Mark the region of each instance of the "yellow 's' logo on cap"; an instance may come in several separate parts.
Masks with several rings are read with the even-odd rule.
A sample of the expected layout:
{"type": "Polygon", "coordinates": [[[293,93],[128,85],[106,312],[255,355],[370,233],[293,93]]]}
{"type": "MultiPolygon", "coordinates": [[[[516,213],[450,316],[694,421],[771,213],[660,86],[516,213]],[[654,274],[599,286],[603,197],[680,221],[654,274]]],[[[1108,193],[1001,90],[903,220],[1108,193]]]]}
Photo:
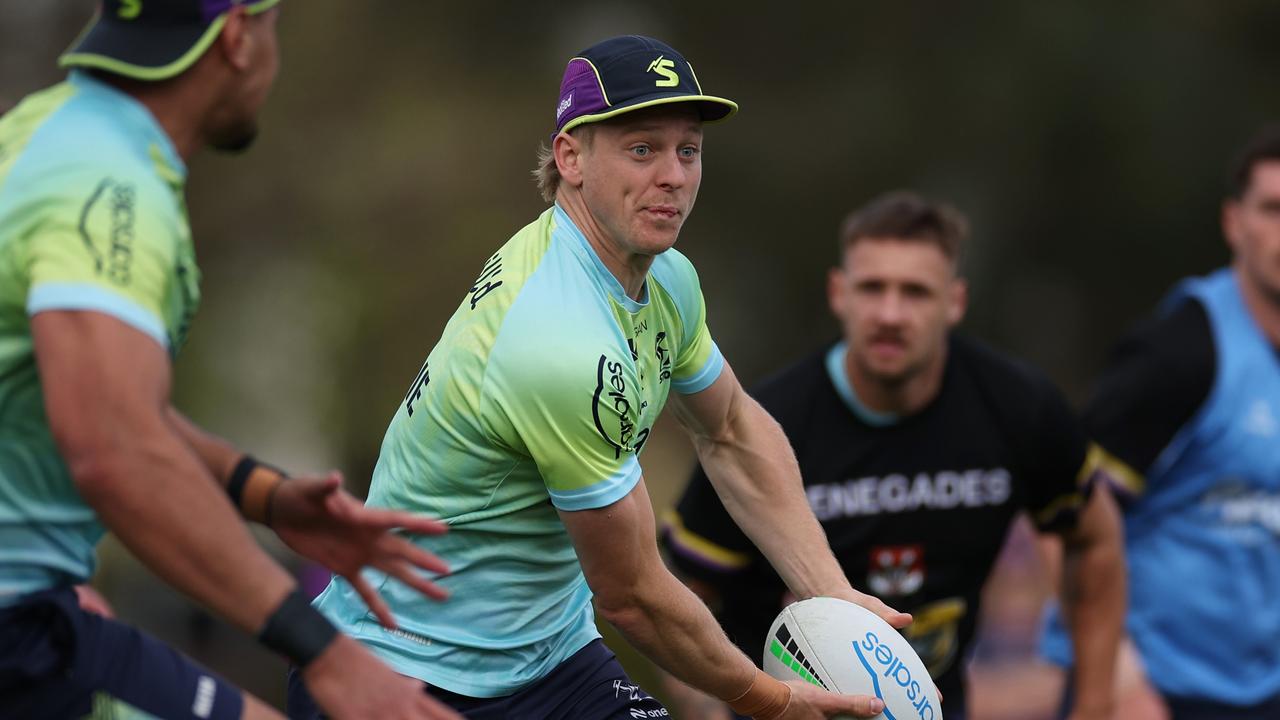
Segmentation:
{"type": "Polygon", "coordinates": [[[675,67],[674,61],[666,59],[661,55],[649,65],[647,72],[653,72],[663,77],[655,82],[655,87],[674,87],[679,85],[679,76],[671,69],[675,67]]]}
{"type": "Polygon", "coordinates": [[[142,8],[142,0],[121,0],[121,6],[117,13],[118,17],[128,20],[134,19],[140,15],[142,8]]]}

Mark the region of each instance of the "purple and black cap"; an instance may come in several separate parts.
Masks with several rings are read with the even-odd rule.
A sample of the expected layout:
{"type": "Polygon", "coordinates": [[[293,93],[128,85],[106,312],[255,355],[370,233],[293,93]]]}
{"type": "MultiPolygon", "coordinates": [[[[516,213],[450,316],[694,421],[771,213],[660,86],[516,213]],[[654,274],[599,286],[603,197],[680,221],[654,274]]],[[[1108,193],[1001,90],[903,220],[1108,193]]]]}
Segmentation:
{"type": "Polygon", "coordinates": [[[628,35],[607,39],[583,51],[569,61],[563,77],[556,113],[556,134],[569,131],[582,124],[606,120],[626,112],[657,105],[681,102],[696,103],[705,123],[726,119],[738,110],[737,104],[724,98],[704,94],[691,64],[680,54],[668,45],[652,38],[636,35],[628,35]]]}
{"type": "Polygon", "coordinates": [[[262,12],[278,4],[279,0],[101,0],[98,12],[91,23],[66,53],[59,58],[59,66],[65,68],[95,68],[134,79],[150,81],[167,79],[184,72],[211,46],[225,22],[226,13],[235,6],[242,4],[251,15],[262,12]]]}

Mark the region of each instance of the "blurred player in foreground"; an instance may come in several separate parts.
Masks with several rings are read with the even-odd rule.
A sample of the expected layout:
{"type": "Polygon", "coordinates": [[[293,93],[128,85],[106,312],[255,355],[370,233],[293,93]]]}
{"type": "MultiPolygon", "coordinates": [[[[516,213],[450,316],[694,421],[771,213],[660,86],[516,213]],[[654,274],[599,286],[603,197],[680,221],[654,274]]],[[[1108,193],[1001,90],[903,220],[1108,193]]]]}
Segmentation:
{"type": "MultiPolygon", "coordinates": [[[[783,683],[762,673],[728,641],[704,605],[667,571],[656,548],[655,521],[637,458],[669,394],[705,465],[741,521],[798,597],[829,595],[864,604],[899,627],[910,618],[849,587],[804,499],[795,461],[777,424],[745,394],[710,336],[696,272],[672,246],[694,204],[702,173],[703,123],[729,117],[737,105],[703,93],[690,64],[674,49],[648,37],[626,36],[603,41],[570,60],[561,84],[552,149],[543,153],[537,178],[550,208],[491,256],[411,384],[386,433],[368,504],[434,513],[450,524],[450,534],[420,543],[451,562],[453,573],[439,580],[453,600],[436,610],[414,594],[387,589],[403,627],[393,632],[373,622],[347,581],[335,580],[318,600],[319,608],[401,670],[430,684],[430,692],[471,717],[579,720],[668,716],[667,710],[632,682],[597,633],[592,605],[638,649],[679,678],[761,720],[879,714],[879,698],[834,695],[804,682],[783,683]]],[[[291,682],[290,715],[315,717],[304,691],[291,682]]]]}
{"type": "Polygon", "coordinates": [[[296,664],[317,700],[335,717],[456,718],[421,692],[419,683],[396,674],[312,609],[289,575],[256,545],[236,511],[274,528],[290,548],[354,580],[383,623],[393,622],[385,606],[357,574],[362,565],[382,567],[420,592],[442,598],[442,591],[414,574],[414,566],[441,572],[443,563],[388,531],[444,532],[437,522],[367,509],[341,490],[338,476],[287,479],[186,420],[170,404],[171,365],[199,300],[199,277],[183,197],[187,161],[203,147],[243,150],[256,134],[256,116],[273,83],[278,65],[275,0],[105,0],[95,21],[60,62],[73,70],[65,82],[30,96],[0,120],[0,718],[79,718],[95,707],[124,705],[161,718],[278,718],[278,714],[168,647],[130,627],[79,607],[73,585],[88,580],[104,524],[155,573],[296,664]]]}
{"type": "MultiPolygon", "coordinates": [[[[1131,590],[1127,629],[1154,692],[1143,682],[1122,697],[1127,719],[1256,720],[1280,718],[1280,542],[1280,125],[1265,129],[1250,142],[1233,168],[1228,195],[1222,206],[1221,228],[1233,255],[1230,265],[1206,276],[1184,280],[1163,300],[1155,316],[1138,325],[1117,347],[1085,416],[1089,430],[1104,449],[1104,474],[1115,481],[1123,507],[1131,590]]],[[[1047,656],[1060,663],[1071,663],[1071,654],[1053,617],[1044,643],[1047,656]]]]}
{"type": "MultiPolygon", "coordinates": [[[[847,576],[915,615],[905,632],[944,694],[947,720],[966,717],[963,659],[974,635],[982,588],[1017,513],[1027,511],[1041,532],[1061,534],[1069,551],[1066,595],[1078,651],[1090,660],[1079,677],[1080,718],[1107,718],[1111,699],[1111,668],[1121,625],[1125,593],[1118,513],[1106,490],[1091,490],[1093,467],[1088,444],[1064,398],[1039,371],[952,331],[965,312],[967,289],[957,270],[967,225],[956,209],[931,203],[910,192],[884,194],[850,216],[841,232],[840,266],[829,273],[827,296],[843,328],[843,338],[764,382],[753,395],[781,424],[797,454],[809,502],[847,576]]],[[[725,629],[744,651],[759,658],[770,623],[789,598],[787,589],[732,520],[706,474],[697,472],[665,527],[664,541],[672,561],[707,603],[717,608],[725,629]]],[[[692,708],[704,699],[691,697],[684,716],[704,716],[692,708]]]]}

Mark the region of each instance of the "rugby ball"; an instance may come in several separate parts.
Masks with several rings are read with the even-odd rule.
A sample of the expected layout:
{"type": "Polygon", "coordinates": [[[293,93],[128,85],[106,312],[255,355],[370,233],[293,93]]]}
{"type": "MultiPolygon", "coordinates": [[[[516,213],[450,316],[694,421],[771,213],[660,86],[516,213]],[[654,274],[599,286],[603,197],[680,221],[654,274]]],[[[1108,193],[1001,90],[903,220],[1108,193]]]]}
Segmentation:
{"type": "Polygon", "coordinates": [[[768,674],[783,681],[802,680],[836,693],[872,695],[885,701],[885,710],[877,717],[886,720],[941,720],[942,716],[937,690],[923,663],[905,638],[881,618],[861,606],[839,599],[820,597],[797,602],[786,607],[772,624],[764,649],[763,668],[768,674]]]}

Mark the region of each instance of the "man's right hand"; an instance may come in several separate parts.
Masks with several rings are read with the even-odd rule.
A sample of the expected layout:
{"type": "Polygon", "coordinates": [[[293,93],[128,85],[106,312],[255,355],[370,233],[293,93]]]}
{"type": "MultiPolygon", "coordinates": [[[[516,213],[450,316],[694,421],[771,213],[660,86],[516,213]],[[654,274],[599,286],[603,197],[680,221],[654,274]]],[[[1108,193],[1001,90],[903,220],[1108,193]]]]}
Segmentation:
{"type": "Polygon", "coordinates": [[[875,718],[884,710],[884,703],[878,697],[863,695],[843,695],[829,692],[806,682],[797,680],[785,683],[792,688],[791,700],[784,712],[776,720],[825,720],[840,714],[861,718],[875,718]]]}
{"type": "Polygon", "coordinates": [[[462,720],[461,716],[427,694],[421,681],[397,674],[375,657],[358,642],[340,633],[329,647],[305,668],[302,675],[308,690],[317,704],[327,716],[336,720],[361,719],[378,720],[462,720]]]}

